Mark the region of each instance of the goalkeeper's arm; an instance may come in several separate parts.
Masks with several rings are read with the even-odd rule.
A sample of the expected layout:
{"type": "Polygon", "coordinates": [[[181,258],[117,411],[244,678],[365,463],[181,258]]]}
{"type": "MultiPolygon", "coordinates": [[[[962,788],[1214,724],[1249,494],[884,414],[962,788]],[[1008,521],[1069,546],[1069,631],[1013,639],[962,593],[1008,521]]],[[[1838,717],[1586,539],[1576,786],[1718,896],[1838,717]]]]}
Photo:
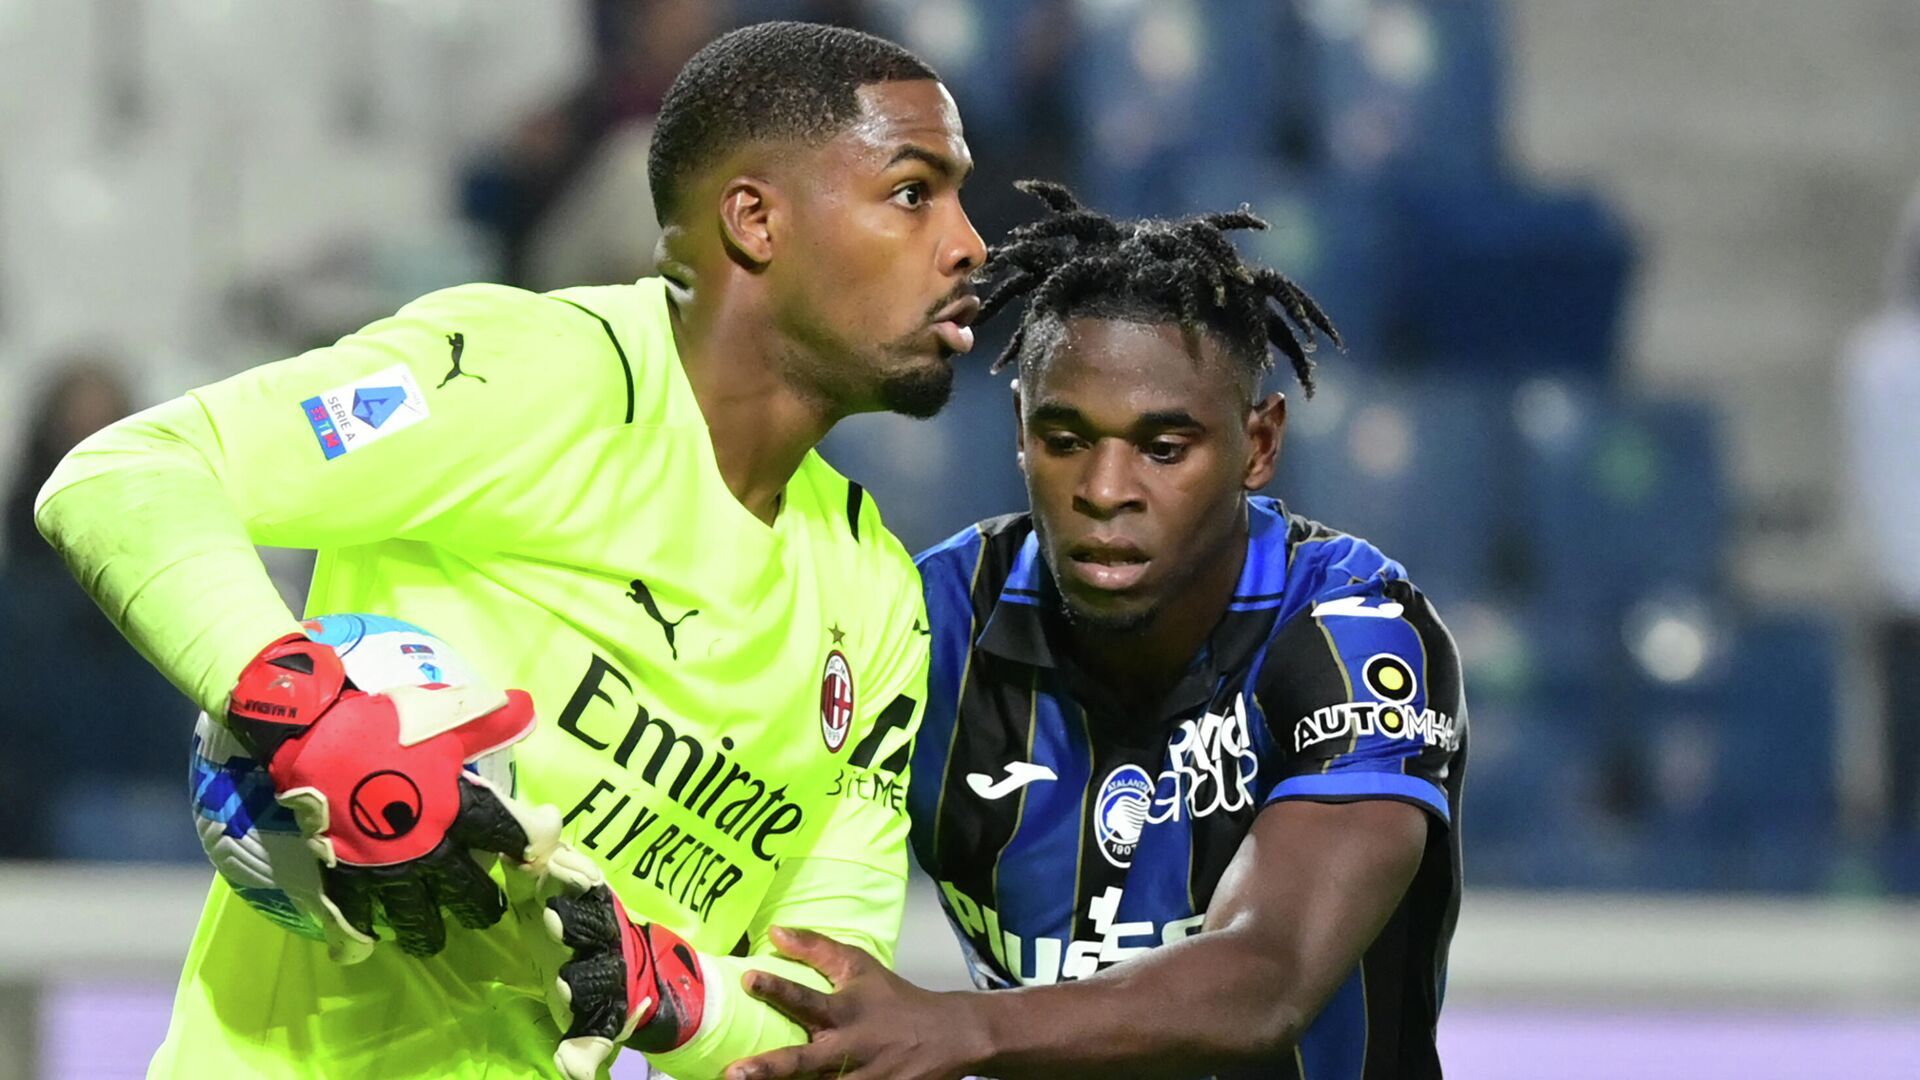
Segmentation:
{"type": "Polygon", "coordinates": [[[644,1053],[660,1071],[685,1080],[719,1076],[728,1064],[741,1058],[808,1041],[806,1032],[782,1014],[745,994],[742,977],[751,970],[768,972],[824,992],[830,983],[811,967],[776,955],[768,933],[774,926],[806,928],[867,952],[891,965],[905,903],[905,877],[864,863],[815,856],[786,859],[750,928],[748,956],[721,956],[694,951],[666,928],[628,922],[624,908],[601,886],[587,897],[552,900],[546,915],[550,934],[570,947],[572,958],[554,984],[556,1013],[566,1036],[555,1058],[562,1073],[575,1080],[591,1078],[621,1042],[644,1053]]]}
{"type": "Polygon", "coordinates": [[[540,295],[495,286],[468,286],[433,294],[331,346],[247,371],[122,420],[87,439],[61,462],[38,496],[35,521],[103,611],[157,669],[211,715],[221,715],[241,672],[265,645],[300,631],[253,549],[255,543],[302,548],[346,547],[397,537],[431,542],[453,536],[520,537],[540,520],[525,513],[522,496],[545,482],[544,464],[592,432],[620,423],[618,413],[604,407],[616,375],[568,356],[599,356],[598,330],[586,319],[551,323],[548,310],[562,306],[540,295]],[[373,378],[404,383],[420,419],[392,438],[333,455],[323,452],[302,399],[373,378]],[[488,327],[465,351],[470,362],[484,356],[493,372],[496,393],[429,396],[418,388],[444,367],[447,329],[488,327]]]}
{"type": "MultiPolygon", "coordinates": [[[[283,603],[253,548],[255,543],[314,548],[344,547],[398,537],[427,541],[468,533],[512,538],[539,524],[516,498],[544,481],[527,462],[550,460],[585,433],[619,421],[593,392],[614,376],[590,368],[553,375],[542,351],[593,337],[573,319],[551,325],[548,298],[500,287],[475,286],[436,293],[334,345],[248,371],[127,418],[85,440],[56,469],[37,499],[36,523],[98,605],[153,666],[211,715],[245,719],[247,694],[229,708],[229,695],[253,673],[272,685],[297,675],[314,683],[300,723],[242,729],[287,798],[316,792],[300,822],[310,841],[328,843],[329,897],[341,901],[333,857],[411,886],[423,885],[428,867],[416,856],[381,855],[351,844],[344,814],[327,821],[322,805],[344,806],[332,785],[353,783],[376,766],[391,767],[411,746],[368,738],[335,739],[339,725],[327,720],[347,689],[343,676],[329,684],[314,659],[272,655],[283,647],[304,651],[301,625],[283,603]],[[374,379],[394,381],[418,416],[396,439],[363,441],[352,453],[326,453],[303,399],[374,379]],[[490,356],[502,393],[427,398],[418,386],[439,366],[448,324],[490,327],[467,357],[490,356]],[[334,754],[274,752],[296,736],[340,750],[334,754]]],[[[501,905],[492,884],[459,863],[450,888],[426,890],[471,924],[497,919],[501,905]]],[[[471,825],[473,784],[459,782],[459,760],[435,758],[415,777],[447,795],[437,822],[471,825]]],[[[352,899],[338,917],[341,957],[363,952],[372,926],[367,906],[352,899]]],[[[438,950],[438,915],[416,902],[401,941],[418,953],[438,950]]],[[[508,814],[534,844],[480,842],[537,867],[547,846],[545,825],[508,814]]],[[[470,710],[434,729],[473,736],[490,708],[470,710]]],[[[452,837],[439,828],[416,832],[423,843],[452,837]]],[[[393,702],[357,702],[384,716],[393,702]]]]}
{"type": "Polygon", "coordinates": [[[192,398],[180,398],[139,414],[90,437],[60,464],[39,495],[35,518],[40,529],[103,611],[149,662],[211,716],[222,716],[241,672],[267,644],[302,632],[269,578],[239,513],[231,503],[204,448],[219,445],[212,424],[192,398]]]}
{"type": "Polygon", "coordinates": [[[182,397],[89,438],[61,465],[42,493],[36,521],[94,598],[145,657],[211,715],[229,719],[268,767],[312,841],[325,845],[329,952],[344,962],[364,958],[374,941],[372,879],[415,878],[423,887],[381,894],[414,899],[410,906],[380,901],[406,950],[431,955],[445,943],[438,907],[445,906],[469,926],[491,926],[505,910],[498,888],[465,854],[467,848],[495,849],[539,870],[558,837],[558,821],[460,777],[462,759],[518,739],[531,727],[531,707],[522,700],[513,719],[501,700],[470,703],[454,694],[402,704],[351,689],[330,649],[309,642],[279,596],[202,446],[219,445],[209,421],[193,399],[182,397]],[[364,843],[351,816],[326,810],[346,806],[349,786],[376,767],[405,772],[435,810],[429,828],[416,829],[411,838],[431,851],[381,851],[364,843]],[[388,727],[403,729],[408,716],[425,712],[451,751],[379,741],[364,723],[368,716],[388,716],[388,727]]]}

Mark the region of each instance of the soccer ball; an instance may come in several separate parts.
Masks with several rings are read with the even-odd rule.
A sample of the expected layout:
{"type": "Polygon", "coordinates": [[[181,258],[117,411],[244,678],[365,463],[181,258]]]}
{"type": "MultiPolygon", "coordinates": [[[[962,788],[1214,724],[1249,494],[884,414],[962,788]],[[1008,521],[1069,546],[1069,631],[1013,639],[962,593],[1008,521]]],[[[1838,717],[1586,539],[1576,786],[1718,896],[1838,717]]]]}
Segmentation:
{"type": "MultiPolygon", "coordinates": [[[[275,800],[271,776],[229,729],[203,712],[198,718],[192,740],[189,784],[194,821],[204,850],[218,873],[244,902],[270,920],[297,935],[323,941],[321,863],[306,845],[292,813],[275,800]]],[[[336,650],[353,685],[372,694],[403,685],[440,684],[466,686],[488,686],[439,638],[416,626],[396,619],[368,614],[335,614],[305,621],[307,636],[336,650]]],[[[465,766],[510,794],[514,786],[511,748],[504,748],[465,766]]]]}

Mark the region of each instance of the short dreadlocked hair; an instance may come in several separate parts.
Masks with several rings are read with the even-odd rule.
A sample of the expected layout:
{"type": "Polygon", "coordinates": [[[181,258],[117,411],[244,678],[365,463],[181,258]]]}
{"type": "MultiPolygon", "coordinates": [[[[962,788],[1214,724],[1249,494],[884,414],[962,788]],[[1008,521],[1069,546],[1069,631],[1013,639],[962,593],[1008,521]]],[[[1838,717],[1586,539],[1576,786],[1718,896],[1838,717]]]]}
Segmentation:
{"type": "Polygon", "coordinates": [[[982,320],[1022,297],[1027,299],[1019,327],[991,370],[1044,357],[1058,341],[1060,323],[1075,315],[1177,323],[1188,333],[1213,332],[1256,383],[1273,367],[1269,345],[1285,354],[1308,397],[1314,390],[1312,354],[1316,332],[1341,347],[1340,335],[1313,298],[1275,269],[1246,262],[1225,235],[1229,229],[1266,229],[1269,225],[1248,208],[1177,219],[1118,220],[1083,207],[1064,185],[1029,179],[1015,185],[1043,201],[1050,212],[1038,221],[1016,227],[991,251],[982,275],[998,280],[983,302],[982,320]]]}
{"type": "Polygon", "coordinates": [[[907,49],[883,38],[841,27],[797,22],[766,22],[731,31],[705,46],[688,61],[665,93],[650,145],[649,184],[657,214],[664,223],[677,211],[677,201],[688,178],[743,142],[766,140],[817,141],[840,131],[859,114],[858,88],[872,83],[939,78],[933,69],[907,49]]]}

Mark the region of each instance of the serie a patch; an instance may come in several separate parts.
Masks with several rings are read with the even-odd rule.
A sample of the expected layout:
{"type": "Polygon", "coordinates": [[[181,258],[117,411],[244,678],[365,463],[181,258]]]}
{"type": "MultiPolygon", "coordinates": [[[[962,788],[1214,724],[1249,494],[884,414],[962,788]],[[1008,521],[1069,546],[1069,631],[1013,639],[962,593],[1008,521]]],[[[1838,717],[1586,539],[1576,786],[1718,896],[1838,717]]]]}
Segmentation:
{"type": "Polygon", "coordinates": [[[407,365],[398,364],[302,401],[300,406],[316,437],[323,455],[330,461],[427,419],[430,413],[424,395],[407,365]]]}

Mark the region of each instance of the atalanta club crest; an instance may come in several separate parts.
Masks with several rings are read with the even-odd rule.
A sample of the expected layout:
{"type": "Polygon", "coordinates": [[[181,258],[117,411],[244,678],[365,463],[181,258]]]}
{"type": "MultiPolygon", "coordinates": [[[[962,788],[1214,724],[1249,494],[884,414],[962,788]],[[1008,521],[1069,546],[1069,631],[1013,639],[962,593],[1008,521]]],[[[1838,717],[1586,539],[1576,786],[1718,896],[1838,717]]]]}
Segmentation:
{"type": "Polygon", "coordinates": [[[822,735],[826,745],[831,752],[837,752],[844,744],[850,731],[855,704],[855,693],[853,680],[847,660],[838,649],[829,653],[823,674],[820,701],[820,715],[822,735]]]}
{"type": "Polygon", "coordinates": [[[1112,865],[1124,869],[1130,866],[1149,816],[1155,787],[1153,779],[1138,765],[1124,764],[1111,771],[1101,786],[1094,811],[1093,826],[1101,852],[1112,865]]]}

